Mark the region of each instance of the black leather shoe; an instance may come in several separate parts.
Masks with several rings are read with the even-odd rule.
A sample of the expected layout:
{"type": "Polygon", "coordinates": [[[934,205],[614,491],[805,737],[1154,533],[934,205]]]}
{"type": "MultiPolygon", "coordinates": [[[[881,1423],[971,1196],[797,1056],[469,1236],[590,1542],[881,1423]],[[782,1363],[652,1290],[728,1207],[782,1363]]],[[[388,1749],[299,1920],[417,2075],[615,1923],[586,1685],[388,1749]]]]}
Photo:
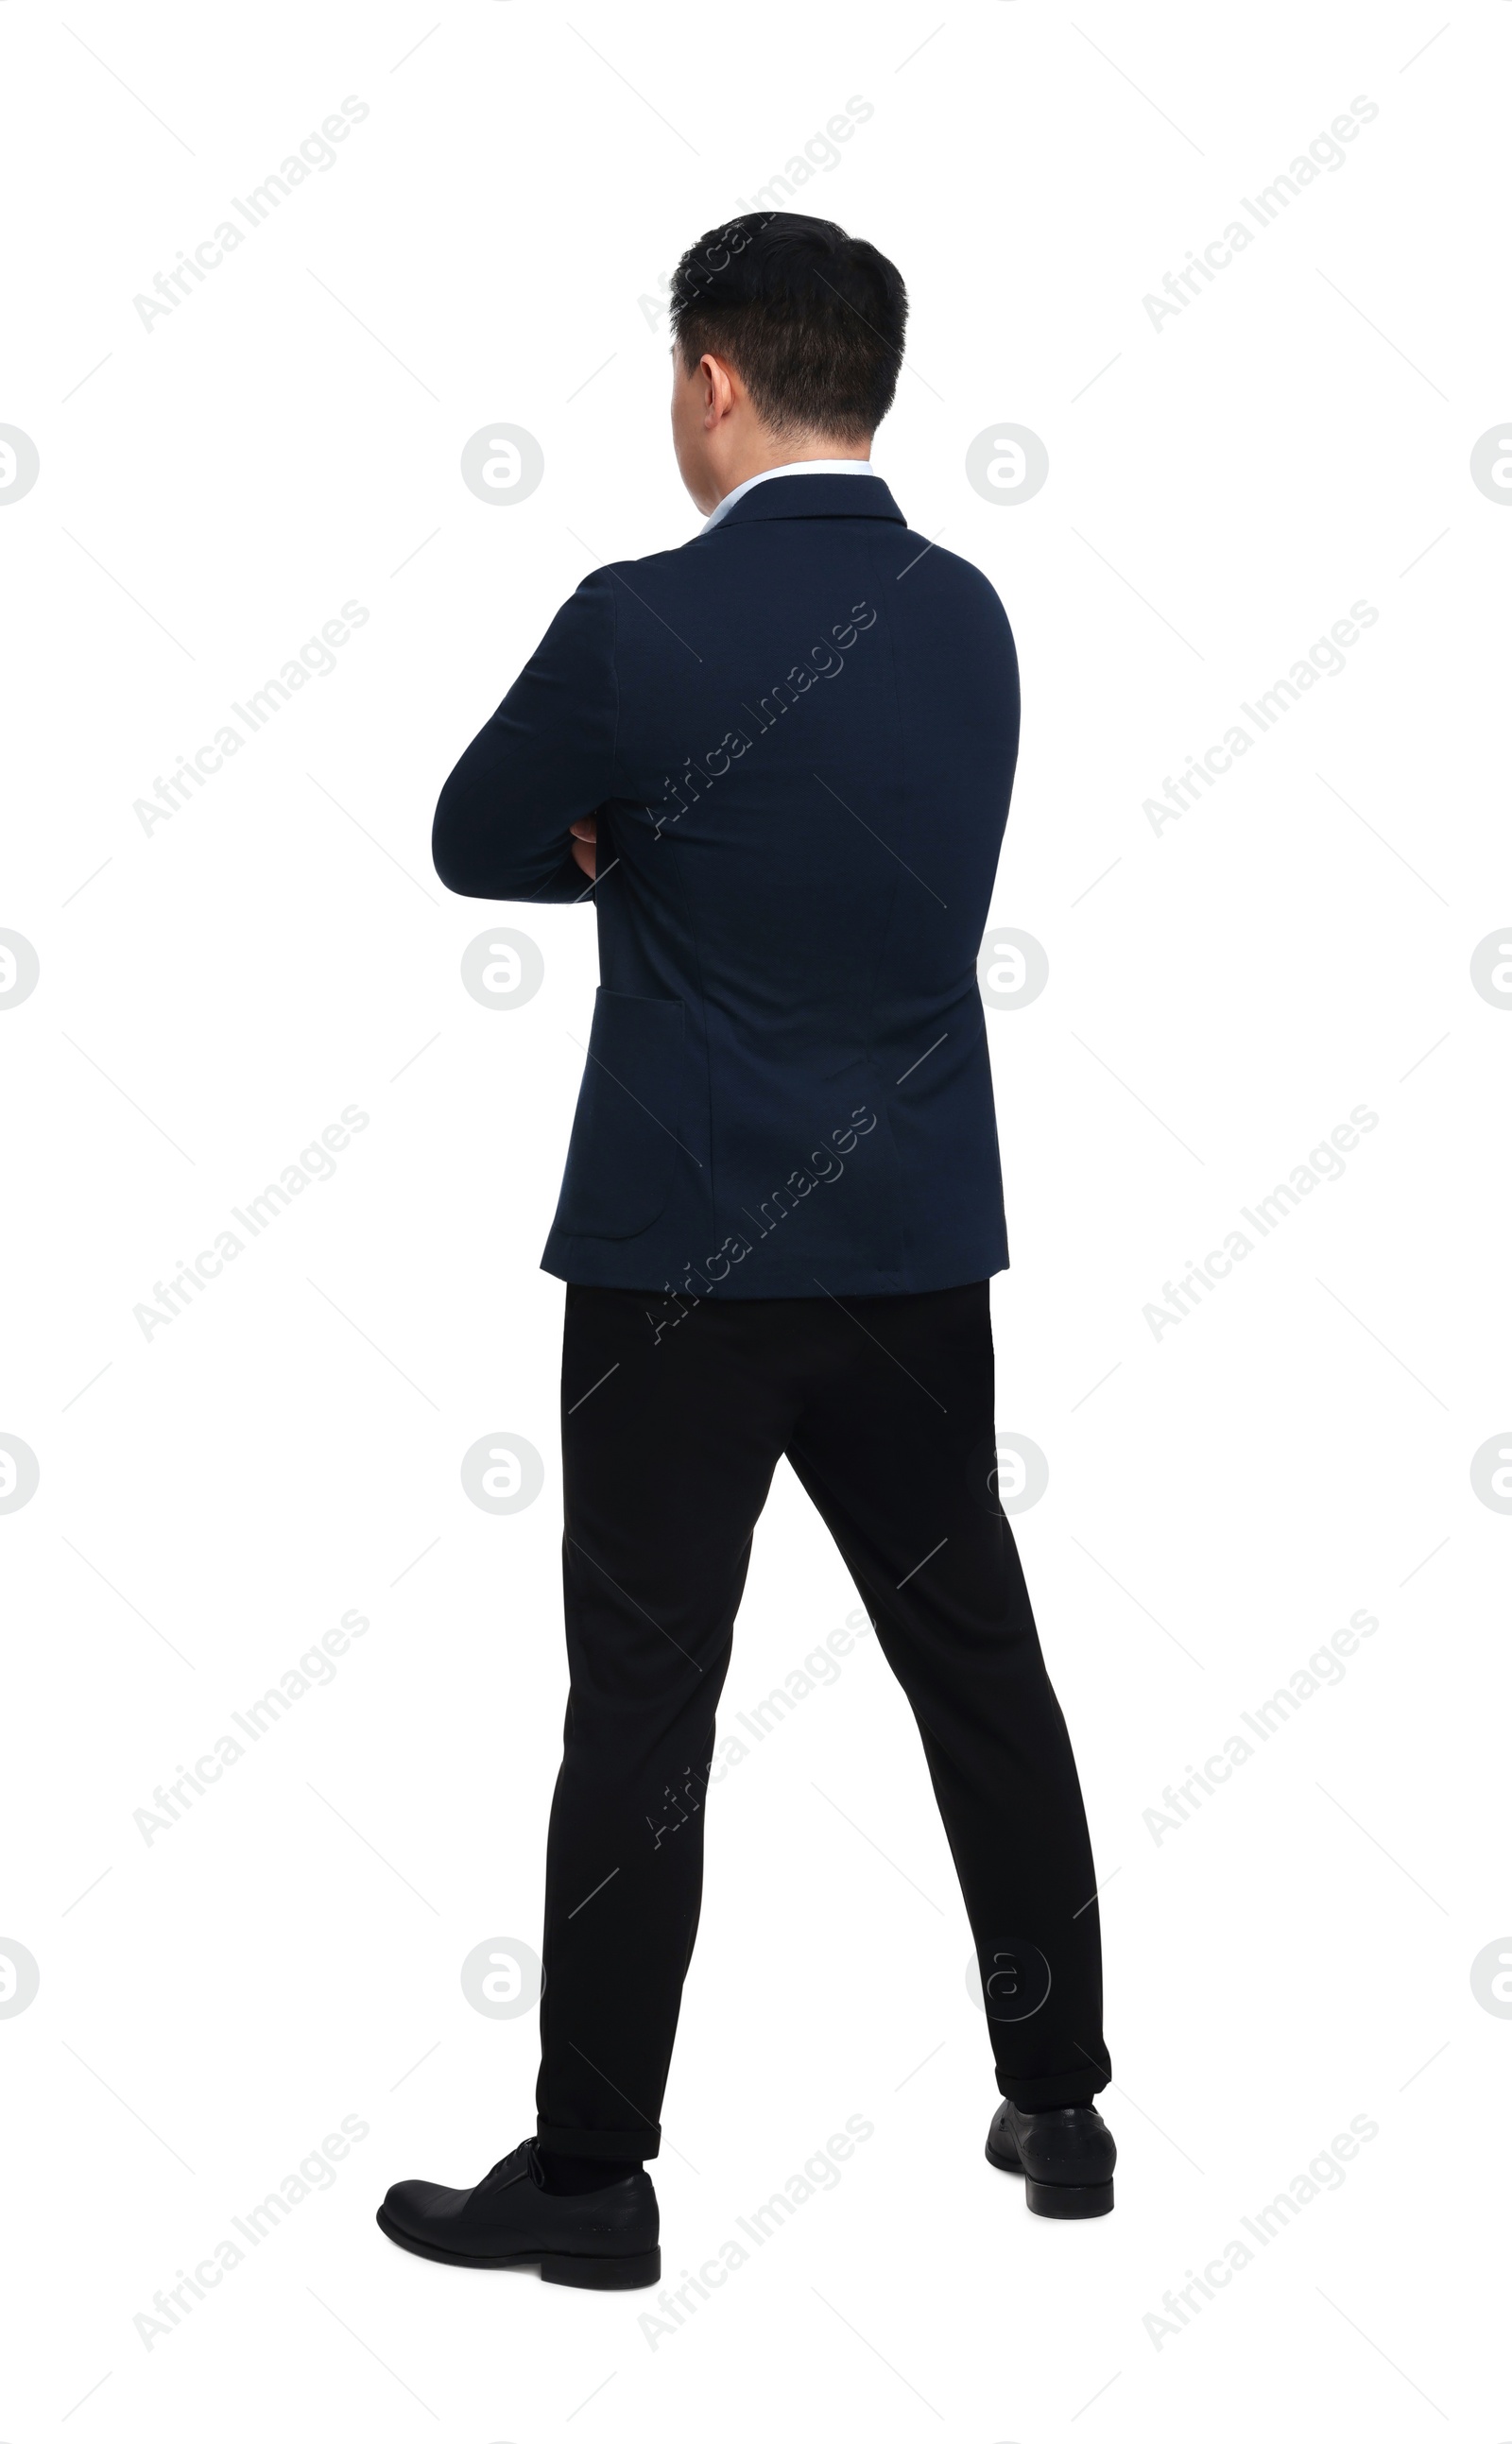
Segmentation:
{"type": "Polygon", "coordinates": [[[1098,2112],[1089,2104],[1030,2113],[1004,2101],[990,2125],[986,2150],[987,2159],[999,2169],[1024,2173],[1026,2204],[1033,2213],[1060,2219],[1079,2219],[1105,2214],[1115,2207],[1113,2173],[1116,2158],[1116,2144],[1098,2112]]]}
{"type": "Polygon", "coordinates": [[[600,2190],[576,2195],[555,2195],[544,2188],[534,2140],[526,2140],[493,2167],[471,2191],[454,2190],[423,2180],[402,2181],[390,2189],[376,2216],[379,2227],[397,2246],[441,2263],[489,2268],[539,2266],[543,2281],[580,2287],[617,2289],[656,2285],[660,2281],[659,2215],[652,2179],[641,2170],[600,2190]]]}

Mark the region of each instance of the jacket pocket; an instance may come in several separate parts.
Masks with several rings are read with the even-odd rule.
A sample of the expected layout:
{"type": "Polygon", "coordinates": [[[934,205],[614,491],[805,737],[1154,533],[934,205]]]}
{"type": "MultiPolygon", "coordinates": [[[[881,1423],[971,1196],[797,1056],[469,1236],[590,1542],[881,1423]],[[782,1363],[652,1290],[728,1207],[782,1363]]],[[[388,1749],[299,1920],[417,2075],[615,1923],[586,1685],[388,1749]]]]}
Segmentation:
{"type": "Polygon", "coordinates": [[[588,1054],[568,1152],[555,1228],[570,1235],[619,1240],[637,1236],[659,1217],[671,1193],[681,1120],[684,1033],[683,1003],[609,993],[600,987],[597,995],[588,1054]]]}

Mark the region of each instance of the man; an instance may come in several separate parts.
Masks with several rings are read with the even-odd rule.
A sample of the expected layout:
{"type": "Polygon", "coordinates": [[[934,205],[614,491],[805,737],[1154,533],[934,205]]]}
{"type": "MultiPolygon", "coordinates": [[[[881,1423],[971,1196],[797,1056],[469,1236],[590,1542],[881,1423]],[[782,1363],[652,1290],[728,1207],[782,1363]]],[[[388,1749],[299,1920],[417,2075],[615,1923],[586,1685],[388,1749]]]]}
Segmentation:
{"type": "Polygon", "coordinates": [[[378,2222],[404,2248],[463,2265],[537,2264],[550,2281],[625,2288],[659,2280],[656,2203],[648,2174],[701,1897],[703,1811],[719,1699],[754,1528],[784,1453],[831,1530],[914,1711],[977,1946],[1002,2104],[986,2140],[991,2163],[1024,2173],[1032,2211],[1070,2218],[1110,2209],[1115,2146],[1091,2100],[1106,2083],[1096,1881],[1075,1765],[997,1490],[988,1280],[1007,1260],[989,1061],[975,974],[1017,758],[1019,706],[1014,643],[994,589],[976,568],[911,532],[869,455],[901,368],[907,295],[893,265],[831,223],[779,213],[742,217],[688,251],[672,287],[673,444],[684,483],[708,523],[686,546],[588,576],[444,787],[434,823],[433,861],[449,888],[483,898],[597,904],[602,982],[545,1269],[567,1282],[562,1388],[569,1705],[548,1842],[537,2131],[469,2192],[407,2181],[389,2192],[378,2222]]]}

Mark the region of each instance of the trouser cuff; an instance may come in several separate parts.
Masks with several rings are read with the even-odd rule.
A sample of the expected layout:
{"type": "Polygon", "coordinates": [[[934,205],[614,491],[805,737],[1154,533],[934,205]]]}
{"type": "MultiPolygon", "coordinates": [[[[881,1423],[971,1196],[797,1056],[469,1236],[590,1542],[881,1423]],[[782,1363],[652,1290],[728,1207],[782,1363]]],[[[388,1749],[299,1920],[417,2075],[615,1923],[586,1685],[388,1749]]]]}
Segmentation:
{"type": "Polygon", "coordinates": [[[544,2117],[538,2117],[537,2142],[550,2151],[565,2156],[647,2160],[658,2156],[661,2133],[659,2124],[626,2130],[567,2128],[549,2124],[544,2117]]]}
{"type": "Polygon", "coordinates": [[[999,2070],[996,2078],[1000,2093],[1022,2111],[1050,2110],[1085,2102],[1111,2083],[1111,2069],[1089,2063],[1077,2069],[1040,2078],[1017,2079],[999,2070]]]}

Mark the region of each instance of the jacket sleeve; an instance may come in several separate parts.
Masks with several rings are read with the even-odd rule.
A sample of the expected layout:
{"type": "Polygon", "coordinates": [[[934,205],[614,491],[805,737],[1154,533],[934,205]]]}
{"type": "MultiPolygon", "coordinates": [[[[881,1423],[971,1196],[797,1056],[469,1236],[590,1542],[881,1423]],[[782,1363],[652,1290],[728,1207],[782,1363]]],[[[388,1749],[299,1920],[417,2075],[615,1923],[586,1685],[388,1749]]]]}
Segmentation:
{"type": "Polygon", "coordinates": [[[480,898],[544,902],[591,901],[594,889],[571,856],[569,824],[593,813],[613,794],[618,700],[614,657],[615,610],[611,577],[601,569],[586,579],[557,615],[538,649],[499,707],[462,755],[441,791],[433,826],[433,857],[436,872],[449,890],[480,898]]]}

